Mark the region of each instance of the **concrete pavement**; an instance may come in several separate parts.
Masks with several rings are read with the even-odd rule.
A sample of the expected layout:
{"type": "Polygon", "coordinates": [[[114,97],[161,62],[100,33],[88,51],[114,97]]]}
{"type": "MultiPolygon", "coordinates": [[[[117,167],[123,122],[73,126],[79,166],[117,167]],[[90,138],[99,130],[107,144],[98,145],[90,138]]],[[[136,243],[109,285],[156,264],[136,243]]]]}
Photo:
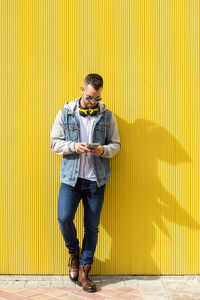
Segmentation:
{"type": "Polygon", "coordinates": [[[76,300],[94,299],[99,300],[129,300],[133,299],[152,300],[180,300],[191,299],[200,300],[200,276],[136,276],[90,276],[93,281],[97,284],[98,289],[96,293],[88,293],[82,290],[82,288],[70,281],[67,275],[63,276],[55,276],[47,275],[43,276],[39,275],[0,275],[0,300],[26,300],[34,299],[41,300],[52,299],[63,300],[61,299],[76,300]]]}

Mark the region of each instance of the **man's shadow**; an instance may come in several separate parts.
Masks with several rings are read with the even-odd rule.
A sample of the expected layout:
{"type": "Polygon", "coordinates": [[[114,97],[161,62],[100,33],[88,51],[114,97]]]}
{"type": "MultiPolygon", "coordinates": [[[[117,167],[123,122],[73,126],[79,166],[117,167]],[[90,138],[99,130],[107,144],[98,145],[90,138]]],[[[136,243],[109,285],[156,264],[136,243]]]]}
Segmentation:
{"type": "MultiPolygon", "coordinates": [[[[165,224],[165,220],[188,228],[192,230],[200,230],[200,224],[180,205],[181,199],[177,199],[175,196],[168,192],[160,180],[159,168],[159,163],[163,162],[173,167],[178,167],[178,164],[185,163],[192,163],[192,160],[177,140],[166,129],[151,121],[142,119],[137,119],[132,125],[121,118],[116,116],[122,147],[120,152],[115,157],[110,160],[111,166],[111,179],[106,188],[105,198],[101,215],[99,238],[95,255],[93,267],[91,271],[91,275],[115,275],[119,274],[134,275],[161,275],[160,269],[152,257],[151,252],[157,244],[157,235],[161,234],[171,242],[172,236],[165,224]],[[102,253],[105,255],[106,259],[101,259],[102,253]]],[[[79,217],[82,217],[82,208],[80,208],[79,217]]],[[[162,245],[159,245],[159,251],[162,251],[162,245]]]]}

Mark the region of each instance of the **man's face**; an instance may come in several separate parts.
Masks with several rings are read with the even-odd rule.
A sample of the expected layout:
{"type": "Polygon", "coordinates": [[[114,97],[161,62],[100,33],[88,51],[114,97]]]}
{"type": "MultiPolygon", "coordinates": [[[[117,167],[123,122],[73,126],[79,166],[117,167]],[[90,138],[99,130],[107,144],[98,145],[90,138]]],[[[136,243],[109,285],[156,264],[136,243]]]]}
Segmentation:
{"type": "Polygon", "coordinates": [[[82,95],[83,95],[81,99],[81,106],[85,108],[91,108],[95,107],[98,103],[94,98],[101,97],[102,87],[98,90],[96,91],[90,84],[88,85],[83,85],[81,88],[82,95]],[[95,97],[91,100],[87,100],[86,97],[90,97],[88,96],[95,97]]]}

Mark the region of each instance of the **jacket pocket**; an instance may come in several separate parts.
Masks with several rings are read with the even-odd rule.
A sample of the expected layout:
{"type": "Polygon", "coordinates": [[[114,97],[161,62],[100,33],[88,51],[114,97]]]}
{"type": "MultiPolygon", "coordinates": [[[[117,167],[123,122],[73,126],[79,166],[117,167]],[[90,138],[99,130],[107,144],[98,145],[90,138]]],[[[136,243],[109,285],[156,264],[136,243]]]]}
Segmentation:
{"type": "Polygon", "coordinates": [[[66,124],[64,127],[65,134],[66,140],[66,141],[70,141],[77,142],[78,140],[78,128],[76,124],[66,124]]]}

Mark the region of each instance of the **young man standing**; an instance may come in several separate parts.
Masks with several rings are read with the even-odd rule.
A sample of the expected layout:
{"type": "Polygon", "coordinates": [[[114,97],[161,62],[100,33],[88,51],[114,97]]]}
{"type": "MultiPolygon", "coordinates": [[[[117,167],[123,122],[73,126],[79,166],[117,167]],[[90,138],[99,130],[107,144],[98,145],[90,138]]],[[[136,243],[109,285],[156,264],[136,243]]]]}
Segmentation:
{"type": "Polygon", "coordinates": [[[50,147],[53,152],[63,156],[61,167],[61,184],[58,199],[58,219],[61,232],[70,255],[69,262],[69,276],[71,280],[81,286],[86,292],[94,292],[97,290],[94,282],[90,279],[89,274],[93,260],[98,238],[100,216],[104,199],[104,195],[106,184],[110,178],[110,166],[109,159],[116,155],[120,150],[121,146],[116,119],[111,111],[107,109],[106,105],[100,101],[103,87],[103,79],[99,74],[92,73],[87,75],[81,88],[82,96],[72,101],[65,104],[63,109],[60,109],[55,119],[51,133],[50,147]],[[73,221],[80,201],[82,198],[84,209],[84,236],[82,244],[81,257],[80,256],[79,240],[77,238],[77,232],[73,221]]]}

